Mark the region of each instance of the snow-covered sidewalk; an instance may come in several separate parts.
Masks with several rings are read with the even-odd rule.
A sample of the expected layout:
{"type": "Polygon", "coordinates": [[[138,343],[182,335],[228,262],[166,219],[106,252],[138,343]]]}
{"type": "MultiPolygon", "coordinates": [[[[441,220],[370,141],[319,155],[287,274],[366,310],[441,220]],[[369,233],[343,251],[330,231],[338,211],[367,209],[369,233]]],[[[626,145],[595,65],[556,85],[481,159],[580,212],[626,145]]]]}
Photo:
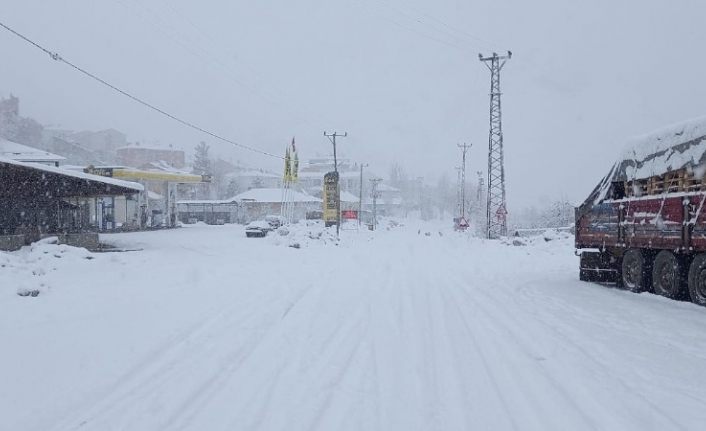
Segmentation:
{"type": "Polygon", "coordinates": [[[691,304],[580,282],[571,240],[557,238],[516,247],[411,223],[407,226],[373,232],[344,231],[338,245],[326,232],[318,237],[299,227],[288,236],[246,240],[242,226],[196,226],[170,231],[109,235],[103,239],[138,252],[93,254],[46,244],[14,253],[0,253],[0,429],[17,430],[492,430],[612,429],[629,430],[700,429],[706,421],[706,310],[691,304]],[[23,289],[40,291],[37,297],[17,295],[23,289]],[[302,248],[288,247],[296,237],[302,248]]]}

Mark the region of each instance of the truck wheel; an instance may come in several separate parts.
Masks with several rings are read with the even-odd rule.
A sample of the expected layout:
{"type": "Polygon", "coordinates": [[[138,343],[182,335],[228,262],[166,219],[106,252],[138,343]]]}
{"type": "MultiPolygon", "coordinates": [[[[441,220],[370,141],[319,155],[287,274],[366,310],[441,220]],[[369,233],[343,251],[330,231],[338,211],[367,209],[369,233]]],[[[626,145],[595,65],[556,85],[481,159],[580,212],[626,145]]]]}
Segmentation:
{"type": "Polygon", "coordinates": [[[680,260],[670,251],[664,250],[658,253],[654,261],[652,275],[652,286],[655,293],[673,299],[681,299],[684,295],[684,287],[685,283],[684,276],[684,269],[680,260]]]}
{"type": "Polygon", "coordinates": [[[624,254],[621,267],[622,279],[622,283],[623,287],[632,292],[644,292],[650,285],[650,273],[647,260],[643,253],[638,249],[630,249],[624,254]]]}
{"type": "Polygon", "coordinates": [[[706,306],[706,254],[699,254],[693,260],[689,270],[688,279],[688,288],[690,297],[692,302],[699,305],[706,306]]]}

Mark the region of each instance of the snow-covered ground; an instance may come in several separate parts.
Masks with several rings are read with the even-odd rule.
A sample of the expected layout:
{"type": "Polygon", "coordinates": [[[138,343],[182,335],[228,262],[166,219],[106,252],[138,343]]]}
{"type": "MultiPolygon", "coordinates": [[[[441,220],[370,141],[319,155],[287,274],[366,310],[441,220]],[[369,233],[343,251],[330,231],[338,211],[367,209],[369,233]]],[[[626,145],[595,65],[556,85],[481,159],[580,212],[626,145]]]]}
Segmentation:
{"type": "Polygon", "coordinates": [[[407,221],[405,226],[371,232],[343,231],[341,242],[317,226],[291,228],[290,236],[271,235],[263,239],[246,239],[242,226],[195,226],[175,230],[104,236],[106,242],[141,251],[97,254],[47,243],[0,256],[0,430],[513,430],[640,430],[703,429],[706,415],[706,309],[648,294],[637,295],[613,288],[580,282],[570,238],[535,239],[523,247],[471,238],[434,225],[407,221]]]}

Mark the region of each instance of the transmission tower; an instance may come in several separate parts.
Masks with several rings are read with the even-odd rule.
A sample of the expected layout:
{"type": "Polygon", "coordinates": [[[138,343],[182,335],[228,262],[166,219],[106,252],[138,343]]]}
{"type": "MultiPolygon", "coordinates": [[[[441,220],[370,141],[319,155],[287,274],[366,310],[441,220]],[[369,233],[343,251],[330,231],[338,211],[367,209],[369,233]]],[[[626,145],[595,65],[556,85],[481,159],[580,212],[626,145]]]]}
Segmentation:
{"type": "Polygon", "coordinates": [[[487,66],[491,73],[490,106],[490,121],[488,161],[487,206],[487,238],[495,238],[507,235],[507,225],[506,220],[507,212],[506,203],[505,180],[501,107],[500,73],[506,62],[513,55],[509,50],[506,55],[501,56],[494,52],[489,58],[479,54],[479,59],[487,66]]]}

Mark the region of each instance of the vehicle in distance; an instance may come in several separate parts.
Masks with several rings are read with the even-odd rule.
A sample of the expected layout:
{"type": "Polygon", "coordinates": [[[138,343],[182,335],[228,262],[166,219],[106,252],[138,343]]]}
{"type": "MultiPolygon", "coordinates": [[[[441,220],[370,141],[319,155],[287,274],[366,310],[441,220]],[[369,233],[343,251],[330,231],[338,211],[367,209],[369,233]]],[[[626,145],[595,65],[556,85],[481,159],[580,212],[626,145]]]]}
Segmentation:
{"type": "Polygon", "coordinates": [[[274,215],[267,215],[266,217],[265,215],[265,220],[273,229],[277,229],[283,225],[285,224],[285,220],[282,216],[274,215]]]}
{"type": "Polygon", "coordinates": [[[250,238],[251,237],[265,237],[269,231],[273,230],[273,227],[267,221],[261,220],[257,220],[259,221],[254,221],[248,224],[245,229],[246,237],[250,238]]]}

